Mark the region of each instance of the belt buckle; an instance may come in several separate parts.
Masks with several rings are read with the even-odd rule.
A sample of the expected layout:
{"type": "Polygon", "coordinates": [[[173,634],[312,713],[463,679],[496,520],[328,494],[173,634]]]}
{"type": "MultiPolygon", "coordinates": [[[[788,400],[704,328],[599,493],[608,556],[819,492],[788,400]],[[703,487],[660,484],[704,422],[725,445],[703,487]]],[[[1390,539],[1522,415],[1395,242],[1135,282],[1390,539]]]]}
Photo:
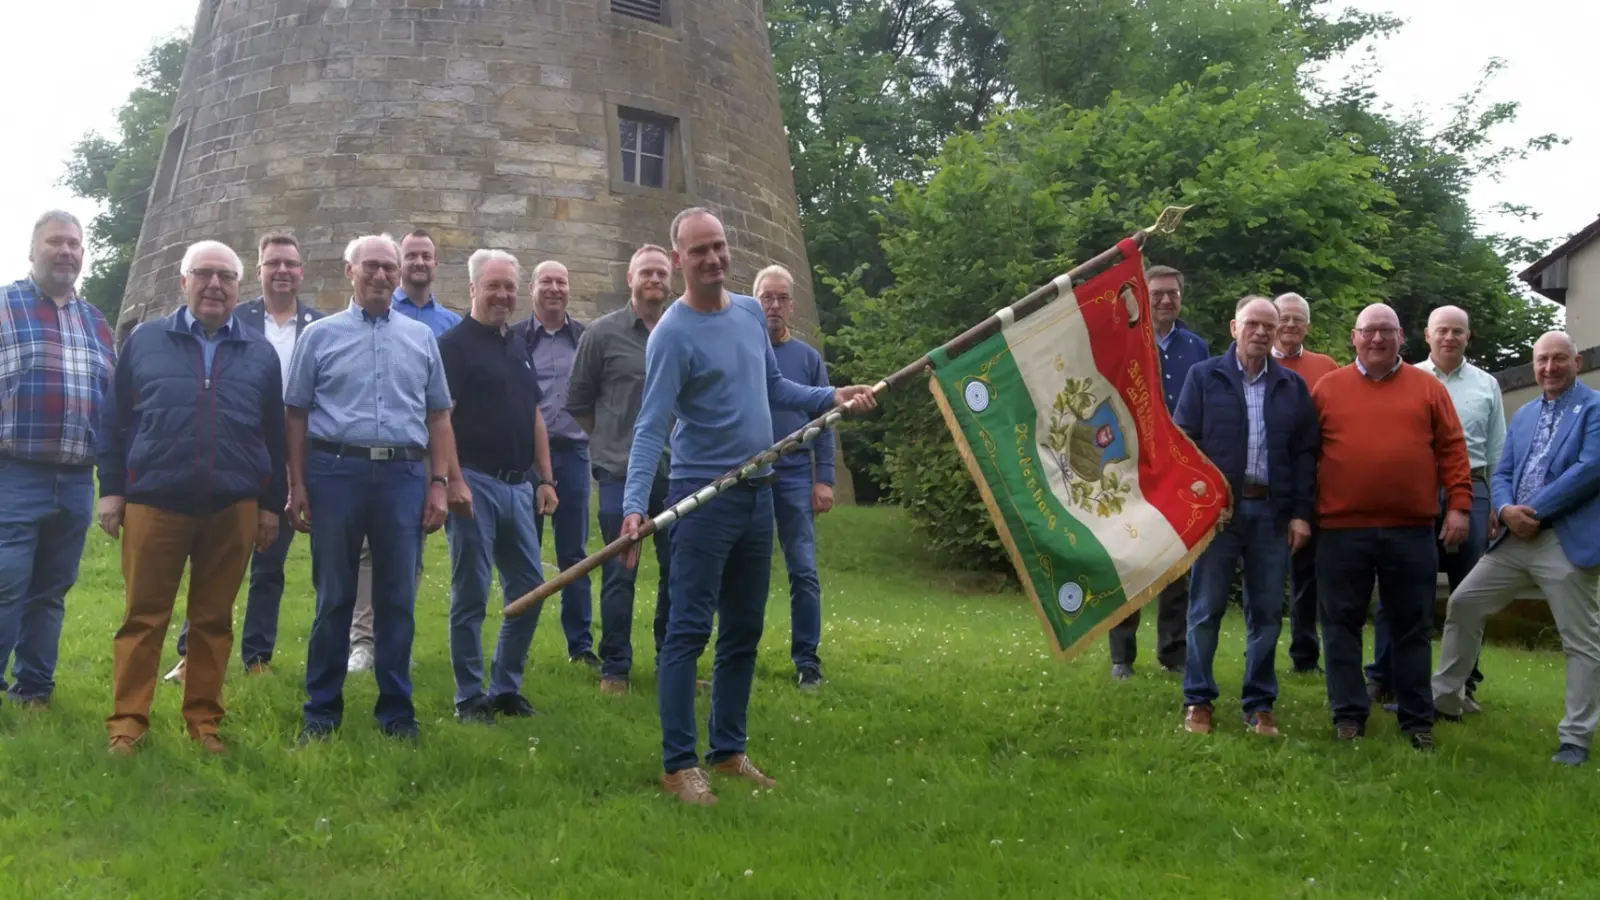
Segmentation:
{"type": "Polygon", "coordinates": [[[376,461],[389,461],[393,459],[395,451],[393,447],[375,447],[369,449],[369,459],[376,461]]]}

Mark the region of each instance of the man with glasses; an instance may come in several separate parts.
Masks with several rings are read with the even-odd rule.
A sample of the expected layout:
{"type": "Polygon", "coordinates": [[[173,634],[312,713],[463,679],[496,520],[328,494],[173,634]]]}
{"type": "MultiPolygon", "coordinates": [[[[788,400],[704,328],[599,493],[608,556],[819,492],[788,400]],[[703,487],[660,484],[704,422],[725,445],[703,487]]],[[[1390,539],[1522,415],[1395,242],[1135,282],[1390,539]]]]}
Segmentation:
{"type": "Polygon", "coordinates": [[[450,416],[452,404],[436,340],[428,327],[392,309],[393,291],[400,273],[400,249],[387,234],[355,238],[345,250],[346,272],[354,289],[349,308],[307,326],[296,349],[285,394],[290,487],[289,518],[297,530],[310,533],[317,609],[307,650],[306,692],[301,743],[325,739],[341,725],[350,630],[361,545],[370,545],[378,696],[374,713],[386,737],[415,741],[418,736],[409,672],[413,637],[417,562],[423,535],[438,530],[445,522],[455,448],[450,416]]]}
{"type": "Polygon", "coordinates": [[[130,756],[147,730],[163,643],[186,566],[189,574],[186,614],[192,624],[193,652],[184,683],[183,715],[191,738],[212,754],[225,751],[217,729],[223,716],[222,689],[232,642],[233,605],[251,552],[262,553],[274,546],[285,503],[284,418],[279,357],[258,332],[245,330],[235,314],[242,263],[233,249],[214,240],[189,246],[179,270],[186,305],[167,318],[142,324],[123,346],[103,421],[99,473],[99,524],[114,540],[122,530],[122,568],[126,593],[125,617],[114,638],[113,712],[107,721],[110,753],[130,756]]]}
{"type": "Polygon", "coordinates": [[[1313,510],[1317,441],[1316,413],[1303,380],[1274,361],[1270,352],[1278,325],[1277,309],[1265,297],[1245,297],[1238,303],[1230,329],[1236,341],[1225,353],[1192,368],[1174,417],[1176,422],[1228,478],[1234,501],[1232,519],[1194,563],[1184,684],[1185,731],[1204,734],[1212,730],[1213,704],[1220,694],[1212,671],[1220,623],[1225,612],[1236,569],[1242,564],[1244,579],[1243,610],[1247,631],[1242,701],[1243,724],[1258,736],[1280,736],[1273,709],[1278,695],[1275,661],[1282,620],[1282,587],[1289,555],[1308,541],[1313,510]]]}
{"type": "MultiPolygon", "coordinates": [[[[1174,410],[1190,369],[1211,355],[1205,342],[1180,320],[1184,276],[1179,270],[1166,266],[1153,266],[1145,272],[1150,298],[1151,320],[1161,366],[1162,394],[1169,412],[1174,410]]],[[[1189,604],[1189,579],[1183,576],[1169,584],[1157,597],[1157,660],[1167,673],[1181,674],[1185,667],[1187,619],[1189,604]]],[[[1133,666],[1137,653],[1137,630],[1142,616],[1137,610],[1109,630],[1108,641],[1114,679],[1127,680],[1133,676],[1133,666]]]]}
{"type": "MultiPolygon", "coordinates": [[[[1317,598],[1315,568],[1316,530],[1314,522],[1311,537],[1290,557],[1291,589],[1289,608],[1291,633],[1289,655],[1295,675],[1319,673],[1320,645],[1317,629],[1317,598]]],[[[1301,376],[1309,390],[1313,390],[1322,377],[1338,369],[1338,364],[1331,356],[1307,350],[1304,346],[1311,320],[1309,304],[1300,294],[1291,292],[1277,296],[1273,302],[1279,313],[1279,323],[1272,351],[1273,359],[1285,368],[1301,376]]]]}
{"type": "MultiPolygon", "coordinates": [[[[303,277],[303,265],[297,239],[288,233],[275,232],[265,235],[258,244],[258,279],[263,292],[261,298],[239,305],[234,314],[247,331],[263,335],[277,354],[282,382],[286,384],[294,348],[303,327],[322,317],[321,313],[297,298],[303,277]]],[[[251,554],[248,591],[240,643],[241,659],[247,674],[267,673],[275,646],[281,601],[284,588],[284,564],[295,532],[281,509],[276,540],[265,550],[251,554]]],[[[165,677],[166,681],[182,683],[185,679],[189,623],[186,616],[177,639],[178,663],[165,677]]]]}
{"type": "Polygon", "coordinates": [[[1397,698],[1399,724],[1417,751],[1434,750],[1431,639],[1437,567],[1436,522],[1443,497],[1446,510],[1437,537],[1447,548],[1460,546],[1467,536],[1473,497],[1465,441],[1451,396],[1437,378],[1403,362],[1400,356],[1403,333],[1394,310],[1385,304],[1372,304],[1359,314],[1352,336],[1357,362],[1323,377],[1313,392],[1322,438],[1317,477],[1317,515],[1321,530],[1316,561],[1328,696],[1337,741],[1353,741],[1363,735],[1371,707],[1362,670],[1362,632],[1376,581],[1380,597],[1379,615],[1391,635],[1392,685],[1397,698]]]}
{"type": "MultiPolygon", "coordinates": [[[[1492,375],[1465,360],[1465,350],[1471,335],[1467,312],[1455,306],[1443,306],[1431,312],[1424,337],[1430,348],[1430,358],[1416,365],[1419,370],[1433,374],[1449,391],[1463,430],[1471,474],[1473,499],[1466,541],[1454,548],[1439,547],[1439,560],[1453,594],[1484,553],[1489,542],[1498,535],[1499,522],[1492,514],[1489,474],[1499,462],[1505,440],[1507,426],[1499,384],[1492,375]]],[[[1368,693],[1372,701],[1389,709],[1394,701],[1389,679],[1390,642],[1380,609],[1374,624],[1374,661],[1366,667],[1368,693]]],[[[1464,689],[1463,709],[1470,714],[1481,711],[1474,694],[1483,677],[1475,662],[1464,689]]]]}
{"type": "MultiPolygon", "coordinates": [[[[777,478],[773,488],[773,504],[779,541],[784,553],[791,595],[791,657],[796,669],[795,684],[801,690],[817,690],[822,683],[821,665],[818,653],[822,619],[820,583],[816,562],[815,516],[828,512],[833,506],[834,460],[834,431],[826,428],[811,447],[782,458],[773,465],[777,478]]],[[[784,266],[771,265],[758,272],[751,289],[761,304],[779,371],[789,381],[808,386],[828,387],[830,383],[824,360],[817,350],[793,335],[788,325],[793,312],[793,276],[784,266]]],[[[775,443],[804,426],[811,416],[769,402],[775,443]]]]}

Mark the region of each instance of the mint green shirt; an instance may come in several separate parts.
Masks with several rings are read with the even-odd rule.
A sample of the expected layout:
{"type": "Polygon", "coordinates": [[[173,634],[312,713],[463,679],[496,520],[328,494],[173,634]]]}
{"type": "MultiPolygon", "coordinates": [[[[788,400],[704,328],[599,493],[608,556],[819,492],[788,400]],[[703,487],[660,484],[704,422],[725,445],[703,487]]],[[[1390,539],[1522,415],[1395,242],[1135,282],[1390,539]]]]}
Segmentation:
{"type": "Polygon", "coordinates": [[[1505,441],[1506,423],[1501,392],[1497,380],[1487,372],[1465,360],[1456,370],[1447,374],[1439,371],[1430,358],[1418,364],[1417,368],[1434,374],[1446,388],[1452,399],[1464,432],[1469,465],[1474,468],[1483,467],[1493,468],[1498,464],[1505,441]]]}

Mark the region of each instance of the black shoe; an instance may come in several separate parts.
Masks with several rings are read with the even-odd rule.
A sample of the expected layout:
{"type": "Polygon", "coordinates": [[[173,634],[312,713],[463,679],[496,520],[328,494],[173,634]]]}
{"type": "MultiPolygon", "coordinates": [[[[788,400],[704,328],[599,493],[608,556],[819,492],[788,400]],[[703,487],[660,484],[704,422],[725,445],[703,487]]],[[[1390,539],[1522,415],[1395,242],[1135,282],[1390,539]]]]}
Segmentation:
{"type": "Polygon", "coordinates": [[[325,742],[329,740],[335,730],[335,726],[324,723],[306,723],[302,728],[297,738],[297,746],[303,747],[314,742],[325,742]]]}
{"type": "Polygon", "coordinates": [[[1295,665],[1292,670],[1292,674],[1298,676],[1304,676],[1323,675],[1324,671],[1321,666],[1314,663],[1308,666],[1295,665]]]}
{"type": "Polygon", "coordinates": [[[1363,723],[1352,720],[1346,720],[1335,723],[1334,739],[1339,741],[1352,742],[1358,738],[1363,737],[1365,732],[1365,727],[1363,723]]]}
{"type": "Polygon", "coordinates": [[[489,702],[480,698],[457,707],[456,712],[457,721],[465,724],[495,725],[494,711],[489,702]]]}
{"type": "Polygon", "coordinates": [[[526,699],[518,694],[501,694],[491,699],[489,705],[492,711],[508,717],[534,717],[537,713],[536,708],[526,699]]]}
{"type": "Polygon", "coordinates": [[[590,650],[586,650],[581,653],[571,656],[568,660],[573,663],[582,663],[587,665],[592,669],[599,671],[602,666],[602,662],[598,656],[590,650]]]}
{"type": "Polygon", "coordinates": [[[1435,714],[1436,720],[1454,723],[1463,723],[1463,716],[1458,714],[1452,714],[1443,712],[1436,709],[1435,714]]]}
{"type": "Polygon", "coordinates": [[[1185,670],[1183,665],[1174,665],[1162,664],[1161,668],[1165,672],[1169,674],[1183,675],[1185,670]]]}
{"type": "Polygon", "coordinates": [[[413,720],[407,720],[384,727],[382,732],[386,738],[416,744],[420,739],[420,732],[417,723],[413,720]]]}
{"type": "Polygon", "coordinates": [[[1431,731],[1420,731],[1409,734],[1409,741],[1412,748],[1420,752],[1432,752],[1436,750],[1436,744],[1434,736],[1431,731]]]}
{"type": "Polygon", "coordinates": [[[816,690],[821,687],[822,679],[819,669],[808,667],[797,670],[796,683],[798,690],[816,690]]]}

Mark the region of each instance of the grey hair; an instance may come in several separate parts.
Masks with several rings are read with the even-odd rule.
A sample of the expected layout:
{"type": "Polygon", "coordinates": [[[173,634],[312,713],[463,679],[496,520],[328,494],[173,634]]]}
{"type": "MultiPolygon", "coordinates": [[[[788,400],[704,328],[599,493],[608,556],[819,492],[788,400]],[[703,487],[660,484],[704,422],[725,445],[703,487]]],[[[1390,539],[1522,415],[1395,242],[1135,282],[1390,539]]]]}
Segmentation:
{"type": "Polygon", "coordinates": [[[469,280],[473,283],[477,282],[483,266],[487,262],[496,260],[509,263],[520,280],[522,272],[519,262],[515,256],[503,250],[485,248],[476,250],[470,257],[467,264],[468,268],[469,280]]]}
{"type": "Polygon", "coordinates": [[[35,222],[32,231],[31,240],[36,241],[46,225],[53,222],[72,225],[78,229],[79,233],[83,234],[83,228],[78,218],[69,212],[59,209],[52,209],[43,213],[35,222]]]}
{"type": "Polygon", "coordinates": [[[1306,310],[1306,316],[1308,323],[1310,319],[1310,306],[1308,301],[1300,294],[1293,292],[1288,292],[1275,297],[1272,302],[1276,306],[1280,306],[1285,303],[1298,304],[1306,310]]]}
{"type": "Polygon", "coordinates": [[[670,225],[670,245],[677,250],[680,246],[678,238],[681,223],[688,218],[700,215],[716,217],[715,213],[707,207],[696,206],[685,209],[677,214],[673,219],[670,225]]]}
{"type": "Polygon", "coordinates": [[[225,243],[214,240],[202,240],[190,245],[186,250],[180,265],[180,275],[187,275],[191,273],[194,262],[200,254],[212,251],[219,251],[226,255],[230,261],[235,274],[240,276],[244,274],[243,263],[237,252],[225,243]]]}
{"type": "Polygon", "coordinates": [[[788,283],[792,289],[795,284],[795,280],[790,270],[779,264],[772,264],[760,270],[755,277],[752,283],[752,293],[758,292],[762,282],[772,278],[778,278],[788,283]]]}
{"type": "Polygon", "coordinates": [[[386,242],[393,250],[397,261],[401,258],[398,243],[388,233],[373,235],[366,235],[355,238],[348,243],[344,252],[344,259],[346,263],[353,265],[359,257],[359,253],[367,243],[378,241],[386,242]]]}

